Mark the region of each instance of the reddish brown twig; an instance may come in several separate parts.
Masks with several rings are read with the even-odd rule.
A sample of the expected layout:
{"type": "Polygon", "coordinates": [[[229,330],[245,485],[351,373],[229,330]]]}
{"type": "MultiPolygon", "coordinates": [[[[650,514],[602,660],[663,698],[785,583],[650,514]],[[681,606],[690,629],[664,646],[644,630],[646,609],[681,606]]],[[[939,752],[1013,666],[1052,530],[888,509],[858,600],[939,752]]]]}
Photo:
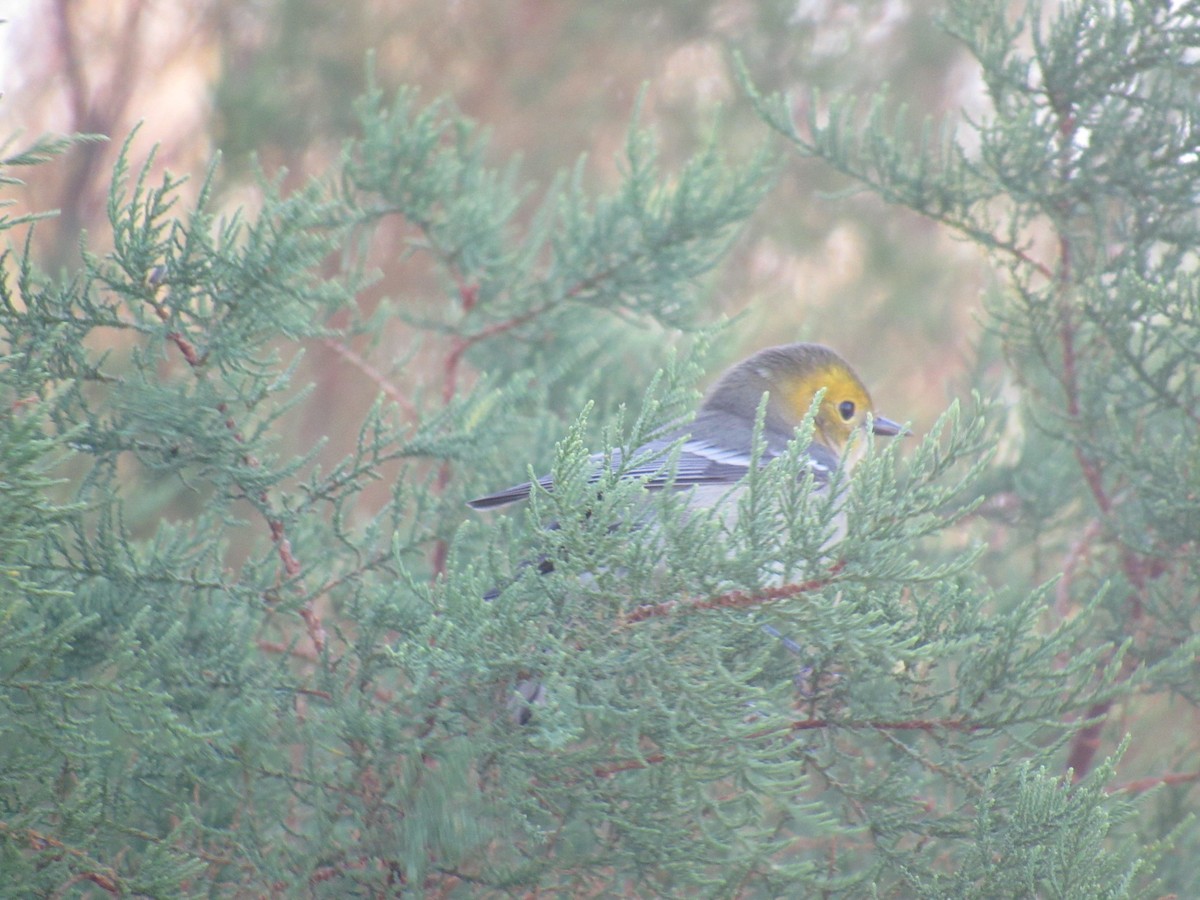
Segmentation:
{"type": "MultiPolygon", "coordinates": [[[[469,350],[482,341],[499,336],[522,326],[548,311],[552,307],[552,303],[546,303],[505,320],[493,323],[475,332],[455,337],[443,363],[442,402],[449,405],[458,391],[462,360],[469,350]]],[[[431,565],[434,578],[444,574],[448,553],[448,542],[441,538],[436,541],[432,554],[431,565]]],[[[460,283],[458,287],[460,299],[464,312],[469,312],[478,301],[479,285],[460,283]]],[[[435,493],[443,493],[448,486],[452,476],[452,465],[446,460],[439,468],[434,487],[435,493]]]]}
{"type": "MultiPolygon", "coordinates": [[[[267,522],[271,537],[287,578],[291,580],[299,580],[303,567],[294,553],[282,519],[272,514],[270,501],[265,491],[260,491],[256,496],[267,522]]],[[[306,599],[298,613],[304,623],[309,638],[318,651],[323,651],[327,643],[327,634],[311,599],[306,599]]],[[[198,371],[205,365],[205,355],[198,352],[194,344],[180,332],[172,330],[166,336],[175,346],[193,371],[198,371]]],[[[223,424],[238,445],[245,445],[247,441],[225,402],[221,402],[215,407],[222,417],[223,424]]],[[[170,320],[170,312],[164,303],[152,292],[147,298],[159,319],[165,324],[170,320]]],[[[166,283],[165,274],[157,269],[152,273],[148,283],[154,292],[166,283]]],[[[244,452],[241,460],[247,467],[256,468],[262,464],[252,453],[244,452]]]]}
{"type": "Polygon", "coordinates": [[[397,405],[410,420],[417,418],[417,411],[409,398],[398,386],[358,353],[343,343],[332,338],[325,338],[323,344],[365,375],[391,400],[397,405]]]}
{"type": "Polygon", "coordinates": [[[29,406],[36,405],[41,400],[36,394],[31,394],[24,397],[18,398],[11,402],[10,407],[10,412],[18,412],[29,406]]]}
{"type": "Polygon", "coordinates": [[[694,598],[664,601],[656,604],[640,606],[624,617],[623,624],[634,624],[650,619],[669,615],[681,610],[702,610],[724,608],[746,608],[786,599],[815,591],[828,586],[837,580],[837,576],[845,567],[844,561],[839,561],[831,567],[825,575],[802,582],[760,589],[752,592],[732,591],[714,597],[694,598]]]}
{"type": "Polygon", "coordinates": [[[859,722],[811,718],[790,723],[790,731],[796,731],[835,728],[851,730],[900,731],[920,731],[931,733],[940,731],[973,732],[985,727],[962,719],[944,719],[924,720],[920,719],[902,720],[867,721],[859,722]]]}
{"type": "Polygon", "coordinates": [[[1200,772],[1185,772],[1181,773],[1170,773],[1154,776],[1149,776],[1122,784],[1110,789],[1108,793],[1140,793],[1161,785],[1174,785],[1200,782],[1200,772]]]}
{"type": "MultiPolygon", "coordinates": [[[[1101,514],[1094,528],[1099,533],[1114,513],[1114,502],[1106,484],[1102,464],[1088,452],[1079,436],[1083,427],[1076,340],[1075,313],[1069,288],[1073,277],[1073,246],[1066,224],[1073,210],[1065,206],[1060,209],[1059,262],[1056,278],[1058,286],[1058,336],[1061,354],[1061,382],[1064,393],[1069,426],[1073,433],[1073,452],[1085,483],[1101,514]]],[[[1113,699],[1093,703],[1085,715],[1092,721],[1075,735],[1068,753],[1067,766],[1073,772],[1073,781],[1079,781],[1090,771],[1099,748],[1105,721],[1113,705],[1113,699]]],[[[1075,113],[1063,99],[1052,94],[1047,96],[1057,119],[1059,138],[1058,178],[1066,185],[1074,176],[1073,148],[1079,122],[1075,113]]],[[[1147,581],[1144,561],[1124,545],[1118,548],[1122,568],[1133,588],[1129,601],[1130,620],[1135,623],[1142,618],[1144,593],[1147,581]]],[[[1061,611],[1069,602],[1069,585],[1075,569],[1065,566],[1065,585],[1061,585],[1055,606],[1061,611]]],[[[1127,655],[1119,678],[1127,678],[1134,665],[1127,655]]],[[[1086,531],[1076,546],[1086,548],[1090,534],[1086,531]]]]}
{"type": "MultiPolygon", "coordinates": [[[[944,731],[963,732],[972,732],[985,727],[962,719],[904,720],[865,721],[859,722],[811,718],[790,723],[785,729],[773,728],[752,733],[749,737],[760,738],[776,736],[788,732],[824,729],[840,729],[858,731],[868,730],[877,731],[919,731],[931,734],[944,731]]],[[[593,774],[603,779],[626,771],[638,770],[665,762],[666,756],[661,753],[651,753],[640,759],[628,759],[593,767],[593,774]]]]}
{"type": "Polygon", "coordinates": [[[632,771],[663,763],[666,757],[660,753],[653,753],[639,760],[625,760],[593,768],[593,774],[599,778],[607,778],[625,771],[632,771]]]}
{"type": "MultiPolygon", "coordinates": [[[[97,863],[82,851],[74,848],[51,836],[33,829],[14,829],[5,822],[0,822],[0,833],[16,836],[23,835],[31,849],[40,852],[51,848],[80,861],[87,866],[95,867],[97,863]]],[[[105,867],[100,869],[93,868],[89,871],[77,873],[71,877],[66,884],[60,887],[60,892],[64,894],[66,887],[86,881],[92,882],[110,894],[119,895],[123,893],[119,885],[118,877],[113,869],[105,867]]]]}

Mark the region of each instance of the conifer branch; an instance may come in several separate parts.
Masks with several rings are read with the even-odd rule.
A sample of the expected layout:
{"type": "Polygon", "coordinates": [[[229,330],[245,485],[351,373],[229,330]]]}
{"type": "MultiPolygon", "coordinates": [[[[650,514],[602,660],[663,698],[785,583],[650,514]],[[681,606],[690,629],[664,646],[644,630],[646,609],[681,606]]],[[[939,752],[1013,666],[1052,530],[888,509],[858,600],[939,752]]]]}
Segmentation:
{"type": "Polygon", "coordinates": [[[685,610],[705,610],[725,608],[749,608],[814,592],[836,583],[840,573],[845,567],[845,561],[840,561],[830,567],[825,575],[797,583],[761,588],[750,592],[737,590],[711,597],[664,601],[656,604],[639,606],[623,617],[622,622],[627,625],[669,615],[685,610]]]}
{"type": "MultiPolygon", "coordinates": [[[[254,492],[243,485],[243,492],[248,496],[254,496],[266,520],[271,537],[287,579],[294,583],[294,589],[302,594],[303,590],[299,583],[303,568],[293,552],[291,541],[286,534],[284,521],[271,511],[272,505],[266,491],[254,492]]],[[[306,598],[297,612],[304,623],[309,638],[318,651],[324,651],[327,640],[327,634],[312,599],[306,598]]],[[[179,351],[194,374],[200,375],[206,362],[205,357],[196,350],[195,345],[180,332],[170,329],[166,337],[179,351]]],[[[164,302],[157,299],[157,290],[166,283],[166,268],[157,266],[147,277],[147,283],[154,291],[148,299],[158,318],[166,325],[171,316],[164,302]]],[[[225,402],[215,405],[224,425],[237,444],[246,445],[247,441],[225,402]]],[[[254,454],[248,451],[243,454],[242,461],[248,468],[259,468],[261,464],[254,454]]]]}
{"type": "MultiPolygon", "coordinates": [[[[879,731],[883,732],[898,731],[902,732],[917,731],[928,733],[947,732],[968,733],[995,726],[985,726],[957,718],[930,720],[919,719],[890,721],[886,720],[873,721],[837,720],[817,718],[794,721],[785,727],[787,732],[816,730],[879,731]]],[[[600,778],[608,778],[621,773],[663,764],[668,760],[665,754],[657,752],[647,754],[639,759],[628,759],[594,767],[591,773],[600,778]]],[[[737,739],[774,737],[783,733],[778,727],[754,732],[737,739]]]]}
{"type": "Polygon", "coordinates": [[[76,873],[58,889],[65,893],[66,888],[85,882],[93,883],[110,894],[120,896],[123,892],[120,887],[120,880],[115,870],[109,867],[103,866],[84,852],[40,831],[30,828],[15,829],[6,822],[0,821],[0,833],[23,841],[35,852],[44,853],[50,848],[58,850],[89,867],[89,871],[76,873]]]}
{"type": "Polygon", "coordinates": [[[1175,772],[1135,779],[1110,788],[1108,793],[1122,793],[1135,794],[1144,792],[1160,786],[1170,786],[1196,783],[1200,782],[1200,770],[1191,772],[1175,772]]]}
{"type": "Polygon", "coordinates": [[[322,340],[323,345],[361,372],[411,420],[418,419],[418,411],[411,401],[407,393],[375,366],[341,340],[326,338],[322,340]]]}
{"type": "MultiPolygon", "coordinates": [[[[1195,47],[1200,24],[1179,5],[1082,2],[1015,18],[1007,2],[952,0],[948,24],[979,63],[992,111],[920,136],[885,103],[833,102],[794,146],[977,244],[1012,286],[988,292],[991,338],[980,343],[979,373],[1012,364],[1004,433],[988,431],[997,406],[954,407],[926,439],[873,447],[836,489],[814,495],[786,460],[755,473],[741,499],[736,541],[714,548],[714,525],[664,501],[651,540],[626,540],[640,489],[588,486],[596,424],[633,446],[692,409],[698,363],[669,364],[657,346],[698,327],[702,284],[762,195],[768,164],[726,165],[717,136],[679,171],[662,170],[647,132],[631,128],[617,189],[596,195],[581,164],[529,207],[515,166],[492,170],[483,132],[443,102],[420,108],[415,89],[359,103],[359,130],[341,158],[343,190],[263,184],[260,213],[230,212],[223,178],[210,171],[189,211],[177,177],[131,176],[122,154],[106,210],[113,235],[63,278],[39,271],[28,248],[0,260],[0,778],[9,815],[0,826],[5,879],[25,895],[84,892],[254,895],[412,893],[822,896],[869,888],[885,896],[1196,895],[1197,877],[1159,855],[1196,842],[1181,796],[1198,785],[1197,742],[1174,724],[1200,700],[1195,677],[1197,354],[1195,47]],[[554,496],[536,495],[522,515],[464,523],[453,480],[503,478],[549,446],[589,400],[595,412],[556,447],[554,496]],[[332,328],[355,296],[330,273],[350,253],[349,271],[380,270],[397,316],[365,315],[342,343],[332,328]],[[321,380],[321,401],[364,386],[369,396],[316,409],[295,373],[321,380]],[[377,368],[357,350],[357,336],[387,344],[405,364],[377,368]],[[374,265],[396,245],[370,230],[393,213],[404,218],[399,257],[374,265]],[[301,368],[300,350],[315,340],[347,364],[301,368]],[[1131,752],[1100,762],[1120,708],[1131,752]],[[832,545],[825,516],[841,503],[846,526],[832,545]],[[517,559],[568,560],[543,578],[517,559]],[[641,394],[644,406],[631,429],[620,411],[641,394]],[[430,270],[450,293],[426,304],[430,270]],[[791,584],[756,587],[779,571],[801,572],[791,584]],[[1170,733],[1171,771],[1155,742],[1170,733]],[[281,594],[300,618],[279,617],[281,594]]],[[[868,381],[922,401],[932,390],[879,361],[868,381]]],[[[10,165],[37,166],[45,148],[0,160],[0,187],[10,165]]],[[[848,230],[864,224],[852,202],[835,209],[848,230]]],[[[892,235],[872,221],[867,247],[892,235]]]]}

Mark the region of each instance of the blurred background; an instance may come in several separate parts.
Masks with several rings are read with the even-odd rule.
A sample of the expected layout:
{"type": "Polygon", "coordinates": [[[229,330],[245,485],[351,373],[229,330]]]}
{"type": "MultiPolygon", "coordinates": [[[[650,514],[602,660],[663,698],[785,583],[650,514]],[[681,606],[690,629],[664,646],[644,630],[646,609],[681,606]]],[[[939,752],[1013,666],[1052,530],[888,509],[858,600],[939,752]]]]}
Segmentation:
{"type": "MultiPolygon", "coordinates": [[[[331,169],[354,126],[352,103],[367,87],[368,55],[374,53],[375,79],[387,91],[411,84],[423,104],[443,96],[491,132],[494,166],[519,157],[519,179],[530,186],[530,211],[554,175],[582,163],[587,188],[599,190],[617,183],[622,145],[641,96],[640,122],[658,133],[665,169],[697,150],[714,128],[730,157],[745,158],[770,137],[736,83],[731,50],[739,51],[760,89],[792,91],[800,113],[808,91],[868,96],[887,84],[896,107],[905,106],[914,129],[926,115],[954,121],[984,107],[978,72],[960,47],[937,28],[933,0],[706,0],[593,3],[558,0],[379,0],[335,5],[319,0],[175,0],[28,0],[9,8],[1,32],[0,134],[10,137],[9,153],[44,133],[100,132],[110,142],[75,146],[65,157],[27,173],[29,184],[8,192],[21,212],[58,208],[60,216],[37,225],[34,244],[38,261],[53,274],[73,269],[83,231],[93,251],[102,252],[108,239],[104,203],[115,157],[136,126],[131,155],[135,168],[157,147],[153,170],[192,175],[191,190],[219,151],[217,208],[255,207],[258,169],[290,186],[331,169]]],[[[884,414],[923,426],[982,375],[980,312],[988,280],[986,260],[927,221],[868,197],[843,193],[848,183],[827,167],[788,155],[767,201],[708,284],[707,322],[739,316],[713,370],[762,346],[803,339],[830,343],[858,366],[884,414]]],[[[365,311],[382,298],[417,313],[445,302],[447,287],[388,243],[386,228],[369,261],[382,275],[359,299],[365,311]]],[[[353,398],[301,432],[335,433],[340,415],[352,435],[379,386],[331,353],[315,348],[299,377],[330,397],[353,398]]],[[[396,354],[410,343],[396,322],[396,354]]]]}

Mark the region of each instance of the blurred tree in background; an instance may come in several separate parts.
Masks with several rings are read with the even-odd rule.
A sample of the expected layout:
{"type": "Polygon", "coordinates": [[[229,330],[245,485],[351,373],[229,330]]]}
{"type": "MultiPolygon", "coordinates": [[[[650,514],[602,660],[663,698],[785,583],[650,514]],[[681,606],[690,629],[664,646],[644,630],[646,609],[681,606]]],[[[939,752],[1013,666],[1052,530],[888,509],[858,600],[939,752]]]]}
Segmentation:
{"type": "Polygon", "coordinates": [[[46,142],[5,159],[9,252],[4,266],[0,575],[0,870],[5,894],[505,895],[541,890],[570,895],[1194,896],[1196,738],[1197,349],[1194,81],[1197,9],[1092,2],[1014,12],[1001,3],[498,3],[79,3],[38,2],[6,28],[5,130],[100,133],[129,142],[46,142]],[[831,511],[798,490],[795,459],[763,474],[744,528],[680,517],[664,496],[662,545],[647,549],[621,529],[637,492],[611,487],[598,501],[579,477],[586,449],[633,444],[693,406],[699,377],[759,346],[803,338],[832,344],[858,365],[882,410],[912,421],[920,439],[879,453],[857,472],[849,497],[850,533],[829,561],[818,539],[831,511]],[[510,519],[464,525],[463,499],[525,475],[554,464],[561,490],[510,519]],[[528,726],[514,726],[507,704],[514,682],[533,673],[550,691],[528,726]],[[778,597],[761,591],[762,576],[781,564],[807,574],[778,597]],[[765,151],[764,117],[800,154],[780,165],[765,151]],[[552,575],[534,579],[518,562],[545,554],[563,561],[552,575]],[[969,404],[934,417],[974,386],[1004,405],[969,404]],[[767,622],[797,639],[796,650],[762,635],[767,622]]]}
{"type": "MultiPolygon", "coordinates": [[[[138,164],[156,144],[158,167],[177,173],[202,174],[215,149],[224,153],[216,200],[229,208],[256,203],[251,154],[272,175],[285,166],[290,185],[331,166],[354,123],[350,104],[365,89],[364,53],[375,52],[377,78],[384,89],[415,85],[425,103],[444,96],[489,130],[494,164],[520,155],[520,178],[546,183],[585,153],[584,176],[594,186],[612,185],[633,108],[644,88],[643,119],[654,124],[665,164],[678,165],[704,137],[720,109],[723,143],[732,153],[759,146],[762,128],[738,87],[727,49],[738,48],[763,89],[860,90],[887,82],[918,112],[939,113],[980,106],[980,76],[961,47],[935,27],[936,2],[789,3],[769,2],[560,3],[541,0],[479,4],[418,0],[345,4],[333,8],[316,0],[281,0],[256,4],[187,0],[166,7],[141,1],[32,0],[2,31],[10,58],[0,117],[5,133],[96,132],[120,138],[142,121],[131,161],[138,164]]],[[[917,422],[929,424],[955,391],[946,386],[972,367],[984,270],[977,256],[919,218],[891,212],[866,195],[824,202],[819,195],[842,186],[823,165],[791,163],[709,287],[708,312],[747,317],[718,362],[731,362],[757,347],[797,339],[823,339],[858,361],[882,408],[902,409],[917,422]]],[[[104,200],[116,145],[78,148],[18,195],[29,209],[64,211],[37,234],[38,254],[51,271],[76,254],[77,228],[103,226],[104,200]]],[[[385,223],[370,263],[382,274],[361,301],[404,295],[408,306],[439,304],[442,288],[433,274],[391,252],[401,225],[385,223]]],[[[353,374],[318,351],[306,375],[319,383],[361,385],[353,374]]],[[[347,408],[347,431],[364,410],[347,408]]]]}

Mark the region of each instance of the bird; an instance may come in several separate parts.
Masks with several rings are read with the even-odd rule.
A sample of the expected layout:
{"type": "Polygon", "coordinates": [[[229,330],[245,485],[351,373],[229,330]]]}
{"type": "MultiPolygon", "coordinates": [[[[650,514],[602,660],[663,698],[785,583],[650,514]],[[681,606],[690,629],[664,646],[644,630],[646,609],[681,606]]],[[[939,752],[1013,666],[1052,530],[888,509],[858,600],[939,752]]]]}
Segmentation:
{"type": "MultiPolygon", "coordinates": [[[[812,435],[804,456],[817,491],[824,489],[841,465],[846,474],[865,454],[867,431],[884,437],[908,434],[908,428],[876,412],[865,384],[850,366],[836,351],[817,343],[792,343],[762,349],[724,371],[704,397],[694,419],[637,448],[629,455],[633,463],[621,470],[623,456],[619,450],[591,456],[590,484],[600,481],[606,463],[624,479],[640,479],[646,489],[685,491],[688,508],[715,508],[727,526],[735,525],[742,482],[756,461],[761,466],[785,454],[813,406],[812,435]],[[757,454],[755,444],[758,416],[765,395],[766,399],[757,454]]],[[[476,510],[497,509],[528,498],[535,489],[554,491],[554,478],[548,475],[470,500],[467,505],[476,510]]],[[[514,686],[509,705],[510,716],[520,725],[530,721],[532,707],[546,702],[545,687],[538,678],[523,678],[514,686]]],[[[765,624],[762,629],[782,640],[789,649],[796,645],[765,624]]],[[[554,569],[550,560],[536,563],[543,574],[554,569]]]]}
{"type": "MultiPolygon", "coordinates": [[[[875,412],[866,386],[846,361],[832,349],[817,343],[793,343],[762,349],[723,372],[704,398],[693,421],[637,448],[630,456],[640,461],[620,473],[623,478],[644,480],[646,490],[672,489],[689,491],[688,504],[704,508],[719,504],[730,507],[731,489],[740,483],[752,466],[757,411],[764,395],[768,396],[762,430],[763,447],[757,458],[761,466],[784,454],[819,392],[824,391],[814,416],[812,439],[807,449],[807,462],[820,489],[841,464],[850,469],[865,453],[865,441],[859,439],[868,429],[877,435],[895,436],[906,432],[902,425],[875,412]],[[670,452],[679,444],[677,460],[670,452]]],[[[469,501],[467,505],[476,510],[496,509],[527,498],[536,486],[551,492],[554,487],[553,476],[546,475],[469,501]]],[[[605,455],[593,455],[592,483],[600,479],[605,455]]],[[[617,471],[624,459],[618,449],[607,455],[612,468],[617,471]]]]}

